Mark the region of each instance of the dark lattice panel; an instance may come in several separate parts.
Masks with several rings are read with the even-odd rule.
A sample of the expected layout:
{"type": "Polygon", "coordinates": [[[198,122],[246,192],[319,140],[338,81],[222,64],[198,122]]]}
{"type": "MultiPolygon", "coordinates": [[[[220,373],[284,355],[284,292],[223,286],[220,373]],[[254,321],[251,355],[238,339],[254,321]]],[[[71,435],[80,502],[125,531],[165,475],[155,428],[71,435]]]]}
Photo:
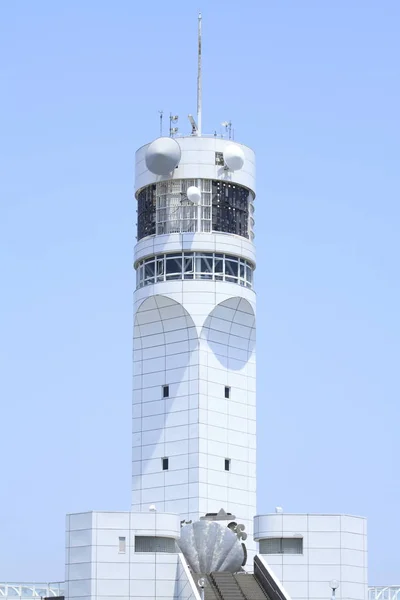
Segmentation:
{"type": "Polygon", "coordinates": [[[137,228],[137,239],[139,240],[147,236],[154,235],[156,232],[156,185],[154,184],[148,186],[141,191],[138,196],[138,205],[137,228]]]}
{"type": "Polygon", "coordinates": [[[249,191],[243,187],[230,183],[218,181],[212,181],[212,230],[236,234],[244,237],[249,238],[249,191]]]}

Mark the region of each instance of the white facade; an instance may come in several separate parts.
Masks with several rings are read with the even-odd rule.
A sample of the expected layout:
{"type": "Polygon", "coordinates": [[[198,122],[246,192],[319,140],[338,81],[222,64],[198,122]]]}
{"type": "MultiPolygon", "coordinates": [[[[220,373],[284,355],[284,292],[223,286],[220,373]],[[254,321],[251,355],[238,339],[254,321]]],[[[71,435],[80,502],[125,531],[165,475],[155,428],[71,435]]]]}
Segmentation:
{"type": "Polygon", "coordinates": [[[150,512],[146,514],[130,512],[89,512],[67,516],[66,555],[66,574],[65,597],[76,600],[109,600],[125,598],[157,598],[157,600],[179,598],[183,600],[201,600],[181,554],[173,546],[175,539],[179,537],[180,527],[179,518],[175,515],[150,512]],[[161,551],[151,551],[153,543],[158,543],[161,551]]]}
{"type": "Polygon", "coordinates": [[[309,600],[327,598],[331,595],[330,582],[335,579],[340,583],[335,595],[338,600],[367,600],[368,593],[367,582],[367,526],[365,518],[345,515],[290,514],[275,513],[255,516],[254,529],[254,537],[260,544],[260,553],[272,569],[293,600],[305,599],[309,600]]]}
{"type": "Polygon", "coordinates": [[[150,185],[165,181],[174,183],[156,189],[157,210],[163,201],[163,217],[155,216],[158,226],[165,228],[165,214],[176,215],[172,226],[180,232],[145,236],[135,246],[135,265],[138,269],[144,258],[155,262],[149,277],[161,264],[159,280],[156,273],[149,283],[144,272],[138,279],[134,303],[133,474],[132,509],[145,511],[154,503],[159,511],[177,512],[182,518],[196,520],[207,513],[216,513],[222,508],[236,516],[236,521],[244,524],[249,535],[249,549],[254,548],[251,537],[256,502],[255,330],[255,294],[253,286],[243,273],[255,268],[255,251],[252,239],[252,204],[254,197],[254,154],[250,149],[236,144],[245,157],[243,168],[233,172],[216,163],[217,152],[222,155],[233,142],[216,138],[193,137],[177,139],[181,152],[180,163],[168,176],[157,176],[147,169],[145,157],[148,146],[141,148],[136,155],[136,196],[150,185]],[[213,230],[213,190],[218,181],[246,192],[248,228],[246,236],[213,230]],[[186,180],[201,191],[201,200],[198,206],[187,206],[188,215],[183,215],[181,200],[186,180]],[[176,256],[183,261],[183,271],[193,252],[193,272],[172,275],[173,279],[166,275],[168,257],[176,256]],[[168,458],[168,470],[163,470],[162,458],[168,458]],[[237,277],[233,277],[230,268],[239,269],[237,277]],[[201,267],[203,255],[210,266],[201,267]],[[168,386],[168,396],[164,397],[163,386],[168,386]]]}

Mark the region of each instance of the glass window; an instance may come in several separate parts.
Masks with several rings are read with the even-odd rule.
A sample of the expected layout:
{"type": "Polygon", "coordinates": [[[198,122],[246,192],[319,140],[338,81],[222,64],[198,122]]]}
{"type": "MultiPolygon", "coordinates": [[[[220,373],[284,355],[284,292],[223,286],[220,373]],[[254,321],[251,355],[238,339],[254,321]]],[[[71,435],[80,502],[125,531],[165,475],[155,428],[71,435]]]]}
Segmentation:
{"type": "Polygon", "coordinates": [[[231,255],[225,255],[218,253],[198,253],[189,252],[181,254],[161,255],[141,261],[136,268],[137,288],[152,284],[156,281],[189,279],[202,279],[233,282],[252,289],[253,275],[253,268],[250,262],[231,255]]]}
{"type": "Polygon", "coordinates": [[[195,264],[196,274],[196,278],[203,279],[213,279],[213,254],[207,255],[197,255],[196,253],[195,264]]]}
{"type": "Polygon", "coordinates": [[[200,270],[203,273],[212,273],[213,271],[213,259],[212,255],[208,257],[204,256],[200,258],[201,267],[200,270]]]}
{"type": "Polygon", "coordinates": [[[152,262],[146,262],[144,266],[144,276],[145,280],[152,279],[150,278],[154,279],[155,271],[155,265],[154,261],[150,261],[152,262]]]}
{"type": "Polygon", "coordinates": [[[215,165],[220,166],[224,166],[224,162],[223,153],[221,152],[215,152],[215,165]]]}
{"type": "Polygon", "coordinates": [[[166,260],[166,265],[165,269],[166,273],[166,279],[182,279],[182,256],[171,256],[173,257],[167,255],[166,260]]]}
{"type": "Polygon", "coordinates": [[[248,265],[246,265],[246,278],[247,282],[251,283],[252,281],[252,270],[250,266],[248,265]]]}
{"type": "Polygon", "coordinates": [[[149,552],[153,553],[157,552],[170,553],[174,553],[178,551],[175,541],[173,538],[149,536],[135,536],[135,552],[149,552]]]}
{"type": "Polygon", "coordinates": [[[160,258],[162,259],[157,259],[157,281],[163,281],[164,279],[164,258],[160,258]]]}
{"type": "Polygon", "coordinates": [[[260,541],[260,554],[303,554],[303,540],[300,536],[299,538],[267,538],[260,541]]]}
{"type": "Polygon", "coordinates": [[[214,272],[217,273],[223,273],[223,259],[221,258],[215,258],[214,268],[214,272]]]}
{"type": "Polygon", "coordinates": [[[184,278],[187,279],[193,279],[194,277],[194,257],[192,256],[185,256],[184,259],[184,278]]]}
{"type": "Polygon", "coordinates": [[[225,263],[225,270],[226,278],[227,280],[229,275],[229,281],[233,280],[231,279],[233,278],[237,278],[238,276],[238,261],[226,260],[225,263]]]}

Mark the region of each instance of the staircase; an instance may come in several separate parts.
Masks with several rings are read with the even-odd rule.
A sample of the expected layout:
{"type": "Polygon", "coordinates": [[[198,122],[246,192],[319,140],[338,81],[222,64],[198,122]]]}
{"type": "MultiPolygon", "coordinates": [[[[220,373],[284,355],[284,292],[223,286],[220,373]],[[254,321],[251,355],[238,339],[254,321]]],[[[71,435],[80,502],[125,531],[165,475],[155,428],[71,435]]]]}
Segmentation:
{"type": "Polygon", "coordinates": [[[267,599],[270,600],[269,597],[263,589],[253,574],[241,573],[233,575],[244,597],[248,600],[263,600],[267,599]]]}
{"type": "Polygon", "coordinates": [[[209,574],[192,574],[195,583],[202,576],[207,582],[204,590],[204,600],[271,600],[267,594],[265,593],[253,574],[243,573],[233,574],[225,572],[217,572],[209,574]]]}
{"type": "Polygon", "coordinates": [[[221,599],[224,600],[246,600],[246,598],[243,594],[233,574],[228,572],[216,572],[210,574],[210,579],[217,589],[221,599]]]}
{"type": "Polygon", "coordinates": [[[197,574],[192,572],[192,577],[197,587],[198,580],[202,577],[207,581],[204,590],[204,600],[291,600],[291,599],[269,567],[258,555],[254,560],[254,574],[243,572],[233,574],[228,572],[214,572],[210,574],[197,574]]]}

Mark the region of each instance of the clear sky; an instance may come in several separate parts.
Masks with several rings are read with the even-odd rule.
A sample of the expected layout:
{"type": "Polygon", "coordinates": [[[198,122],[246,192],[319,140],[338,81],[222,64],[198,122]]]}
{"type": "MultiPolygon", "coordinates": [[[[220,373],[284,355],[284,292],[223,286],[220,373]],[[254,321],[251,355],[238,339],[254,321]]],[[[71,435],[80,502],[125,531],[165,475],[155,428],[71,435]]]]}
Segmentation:
{"type": "MultiPolygon", "coordinates": [[[[396,0],[268,0],[250,1],[202,0],[204,39],[204,130],[213,133],[226,118],[233,121],[236,138],[256,150],[258,170],[257,221],[258,367],[258,510],[262,514],[281,504],[286,512],[343,512],[368,516],[370,584],[400,583],[399,537],[400,297],[399,271],[400,183],[400,3],[396,0]]],[[[81,0],[2,2],[0,24],[1,93],[0,98],[0,429],[0,581],[62,580],[64,576],[64,513],[91,509],[126,510],[130,507],[132,299],[134,284],[132,262],[136,215],[133,194],[134,151],[158,135],[158,110],[180,114],[181,132],[190,131],[186,115],[196,110],[196,55],[197,1],[81,0]]]]}

